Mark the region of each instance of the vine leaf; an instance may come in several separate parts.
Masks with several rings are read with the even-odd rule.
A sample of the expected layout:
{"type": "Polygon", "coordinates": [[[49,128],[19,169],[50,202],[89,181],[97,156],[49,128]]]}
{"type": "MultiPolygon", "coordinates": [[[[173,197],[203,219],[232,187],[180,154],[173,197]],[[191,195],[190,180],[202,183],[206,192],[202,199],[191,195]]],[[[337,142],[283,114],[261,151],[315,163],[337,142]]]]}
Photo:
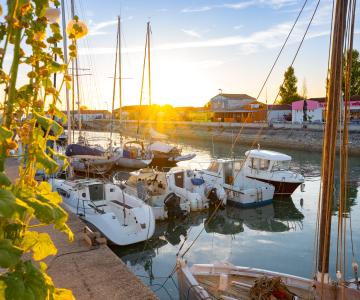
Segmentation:
{"type": "Polygon", "coordinates": [[[11,185],[11,181],[8,177],[4,172],[0,172],[0,185],[5,186],[9,186],[11,185]]]}
{"type": "Polygon", "coordinates": [[[4,240],[0,240],[0,267],[5,268],[9,268],[17,264],[23,252],[20,248],[17,247],[12,244],[11,240],[7,239],[2,239],[4,240]]]}
{"type": "Polygon", "coordinates": [[[33,231],[27,231],[24,236],[22,246],[23,247],[25,251],[27,251],[31,249],[33,253],[33,259],[36,261],[42,260],[50,255],[55,255],[57,254],[57,250],[50,237],[47,233],[40,233],[33,231]]]}

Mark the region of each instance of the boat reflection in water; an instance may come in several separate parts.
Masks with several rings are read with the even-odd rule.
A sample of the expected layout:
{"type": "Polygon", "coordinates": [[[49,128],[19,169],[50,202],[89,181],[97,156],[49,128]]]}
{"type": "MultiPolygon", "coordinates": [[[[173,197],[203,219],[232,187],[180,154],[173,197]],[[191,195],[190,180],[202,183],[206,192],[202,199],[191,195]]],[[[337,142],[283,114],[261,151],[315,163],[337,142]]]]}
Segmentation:
{"type": "MultiPolygon", "coordinates": [[[[244,231],[244,225],[248,228],[252,230],[272,232],[283,232],[285,231],[302,229],[302,221],[304,216],[295,206],[291,198],[274,199],[273,203],[262,207],[244,209],[240,209],[232,207],[227,207],[222,211],[217,211],[215,215],[210,220],[205,222],[205,228],[208,233],[212,233],[213,232],[226,235],[240,233],[244,231]]],[[[209,212],[209,219],[211,215],[211,212],[209,212]]]]}
{"type": "Polygon", "coordinates": [[[222,210],[191,213],[185,220],[177,220],[157,222],[155,232],[152,238],[146,242],[124,247],[119,247],[113,246],[112,248],[117,255],[121,257],[124,262],[133,266],[141,266],[145,267],[157,254],[160,248],[167,246],[178,246],[188,235],[189,231],[192,227],[196,227],[204,225],[206,233],[216,233],[224,235],[234,235],[244,232],[244,226],[252,230],[271,232],[283,232],[293,230],[302,230],[302,221],[304,216],[295,206],[291,198],[274,199],[273,203],[266,206],[246,209],[233,207],[226,207],[222,210]]]}

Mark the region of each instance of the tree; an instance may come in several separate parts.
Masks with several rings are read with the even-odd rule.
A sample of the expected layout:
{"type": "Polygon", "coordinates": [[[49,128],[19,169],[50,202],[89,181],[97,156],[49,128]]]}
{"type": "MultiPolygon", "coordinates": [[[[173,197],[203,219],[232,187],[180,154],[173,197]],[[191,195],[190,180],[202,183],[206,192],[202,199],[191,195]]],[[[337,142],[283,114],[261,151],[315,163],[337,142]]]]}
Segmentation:
{"type": "MultiPolygon", "coordinates": [[[[7,16],[0,19],[0,87],[5,91],[2,120],[0,126],[0,295],[0,299],[39,299],[44,300],[73,299],[72,291],[56,288],[46,271],[47,267],[43,260],[50,255],[55,255],[57,250],[49,234],[36,230],[42,226],[53,225],[55,229],[64,232],[71,240],[74,236],[66,223],[68,218],[66,211],[60,205],[62,198],[57,192],[53,192],[49,183],[45,182],[38,183],[35,179],[36,168],[44,169],[47,174],[53,174],[60,168],[55,159],[62,160],[65,169],[67,163],[66,158],[47,146],[49,140],[56,140],[64,130],[53,118],[65,119],[64,115],[58,107],[61,87],[70,84],[71,79],[66,73],[67,65],[62,62],[64,58],[61,48],[57,46],[62,38],[57,20],[60,12],[49,5],[59,6],[59,0],[18,0],[16,1],[7,1],[7,16]],[[19,177],[12,183],[5,173],[5,163],[11,156],[11,152],[17,148],[18,143],[14,138],[15,132],[27,154],[20,156],[19,177]],[[62,73],[62,81],[57,89],[53,86],[52,77],[56,73],[62,73]],[[18,81],[19,74],[24,74],[24,80],[18,81]],[[11,64],[4,66],[4,60],[9,60],[11,64]]],[[[84,33],[76,16],[67,29],[71,42],[69,56],[73,59],[76,55],[76,39],[84,33]]],[[[0,4],[0,16],[2,11],[0,4]]]]}
{"type": "MultiPolygon", "coordinates": [[[[353,49],[352,52],[351,76],[350,87],[350,96],[359,95],[360,95],[360,61],[359,52],[355,49],[353,49]]],[[[344,82],[346,75],[347,71],[346,56],[344,60],[345,61],[344,66],[344,73],[343,82],[344,82]]],[[[344,87],[344,83],[343,86],[344,87]]],[[[343,89],[344,92],[344,88],[343,89]]]]}
{"type": "Polygon", "coordinates": [[[283,83],[280,87],[280,91],[279,96],[280,94],[281,99],[278,103],[285,104],[290,104],[295,101],[302,99],[301,98],[297,92],[297,79],[294,72],[294,68],[290,66],[288,68],[284,74],[284,79],[283,83]]]}

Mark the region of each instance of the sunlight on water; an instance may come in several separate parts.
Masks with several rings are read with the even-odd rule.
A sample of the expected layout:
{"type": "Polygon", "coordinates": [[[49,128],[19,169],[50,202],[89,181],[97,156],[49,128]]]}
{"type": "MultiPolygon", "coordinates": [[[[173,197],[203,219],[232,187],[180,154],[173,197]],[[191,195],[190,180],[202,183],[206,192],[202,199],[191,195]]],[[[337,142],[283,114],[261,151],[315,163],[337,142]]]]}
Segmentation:
{"type": "MultiPolygon", "coordinates": [[[[194,263],[209,263],[225,261],[238,265],[267,269],[305,277],[312,277],[314,269],[313,265],[314,257],[314,240],[317,212],[317,202],[319,195],[321,153],[288,150],[277,150],[293,156],[293,168],[304,173],[306,178],[305,191],[301,192],[299,187],[290,198],[275,199],[273,204],[264,207],[252,209],[241,209],[230,207],[218,212],[211,222],[204,226],[204,222],[210,217],[208,212],[195,213],[182,222],[171,223],[165,222],[157,223],[156,233],[150,241],[140,244],[127,247],[113,247],[114,252],[118,254],[134,273],[153,289],[161,299],[178,299],[176,275],[166,281],[164,288],[160,288],[173,269],[176,261],[176,255],[182,243],[186,240],[183,250],[187,248],[202,230],[201,235],[185,257],[190,265],[194,263]]],[[[347,204],[350,208],[352,220],[354,246],[356,258],[359,259],[360,243],[360,191],[360,158],[350,158],[349,162],[351,179],[347,204]]],[[[213,157],[230,157],[230,145],[224,144],[214,145],[210,142],[188,141],[181,141],[177,142],[182,148],[184,154],[192,152],[197,154],[196,158],[190,163],[182,161],[181,166],[189,166],[193,168],[206,167],[207,162],[213,157]]],[[[334,210],[332,231],[331,268],[333,275],[335,266],[336,245],[337,215],[334,210]]],[[[348,232],[348,245],[347,256],[348,260],[347,277],[351,277],[351,259],[350,234],[348,232]]],[[[239,146],[235,148],[235,156],[241,157],[248,148],[239,146]]],[[[109,137],[108,133],[89,133],[88,136],[109,137]]]]}

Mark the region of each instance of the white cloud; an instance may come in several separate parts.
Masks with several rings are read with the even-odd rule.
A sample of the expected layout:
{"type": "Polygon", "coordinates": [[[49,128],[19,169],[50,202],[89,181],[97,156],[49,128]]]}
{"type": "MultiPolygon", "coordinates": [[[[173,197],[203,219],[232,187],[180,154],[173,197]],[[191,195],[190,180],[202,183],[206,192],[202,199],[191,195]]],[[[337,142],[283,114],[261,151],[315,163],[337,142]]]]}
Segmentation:
{"type": "Polygon", "coordinates": [[[201,38],[201,35],[197,32],[194,30],[190,30],[182,29],[180,30],[186,34],[186,35],[197,38],[201,38]]]}
{"type": "Polygon", "coordinates": [[[243,25],[235,25],[237,26],[233,26],[234,31],[235,30],[238,30],[244,27],[243,25]]]}
{"type": "Polygon", "coordinates": [[[113,25],[117,24],[117,20],[109,20],[111,21],[106,21],[98,23],[89,28],[89,35],[93,36],[96,35],[103,35],[108,33],[106,32],[101,30],[103,29],[113,25]]]}
{"type": "Polygon", "coordinates": [[[197,7],[188,7],[181,10],[183,13],[187,13],[202,12],[209,11],[214,9],[225,8],[231,9],[238,10],[244,9],[253,6],[270,6],[271,8],[278,9],[285,6],[289,6],[293,5],[297,3],[296,0],[249,0],[251,1],[246,1],[231,3],[225,3],[212,5],[208,5],[197,7]]]}

